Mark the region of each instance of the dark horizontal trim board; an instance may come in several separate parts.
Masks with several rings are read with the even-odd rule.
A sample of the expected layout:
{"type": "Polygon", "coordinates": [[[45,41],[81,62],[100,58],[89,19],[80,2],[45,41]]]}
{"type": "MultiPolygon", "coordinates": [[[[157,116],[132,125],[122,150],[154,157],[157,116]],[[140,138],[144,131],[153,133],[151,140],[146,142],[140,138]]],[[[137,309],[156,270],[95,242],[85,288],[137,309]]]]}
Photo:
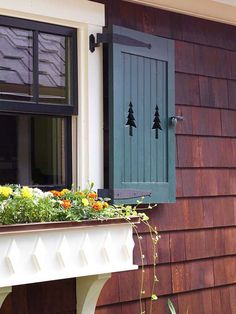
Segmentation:
{"type": "Polygon", "coordinates": [[[105,220],[85,220],[77,222],[73,221],[65,222],[66,221],[58,222],[51,222],[29,223],[23,224],[5,225],[0,225],[0,234],[15,232],[39,231],[57,229],[79,228],[83,228],[87,226],[97,226],[113,224],[128,223],[137,223],[139,222],[139,218],[133,218],[129,219],[129,222],[124,219],[120,218],[112,218],[105,220]]]}
{"type": "Polygon", "coordinates": [[[69,116],[77,113],[77,108],[74,107],[76,106],[68,105],[39,104],[23,102],[4,101],[0,100],[0,112],[5,113],[10,113],[8,112],[15,113],[41,114],[54,115],[69,116]]]}

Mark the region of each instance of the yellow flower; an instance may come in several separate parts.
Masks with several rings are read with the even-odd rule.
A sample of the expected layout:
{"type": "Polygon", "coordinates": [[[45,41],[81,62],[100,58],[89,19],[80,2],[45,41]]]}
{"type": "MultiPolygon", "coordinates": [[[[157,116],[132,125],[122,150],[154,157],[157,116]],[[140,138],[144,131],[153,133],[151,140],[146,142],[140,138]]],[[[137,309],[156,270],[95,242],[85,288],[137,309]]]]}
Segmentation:
{"type": "Polygon", "coordinates": [[[67,189],[63,189],[60,193],[61,197],[62,196],[70,191],[67,189]]]}
{"type": "Polygon", "coordinates": [[[0,194],[7,198],[13,193],[13,192],[12,188],[3,186],[1,187],[0,188],[0,194]]]}
{"type": "Polygon", "coordinates": [[[89,201],[85,198],[84,199],[83,197],[82,202],[84,206],[88,206],[89,205],[89,201]]]}
{"type": "Polygon", "coordinates": [[[26,198],[31,198],[32,197],[32,193],[30,188],[26,186],[22,188],[21,191],[21,195],[26,198]]]}
{"type": "Polygon", "coordinates": [[[109,206],[110,205],[106,202],[103,203],[103,208],[108,208],[109,206]]]}

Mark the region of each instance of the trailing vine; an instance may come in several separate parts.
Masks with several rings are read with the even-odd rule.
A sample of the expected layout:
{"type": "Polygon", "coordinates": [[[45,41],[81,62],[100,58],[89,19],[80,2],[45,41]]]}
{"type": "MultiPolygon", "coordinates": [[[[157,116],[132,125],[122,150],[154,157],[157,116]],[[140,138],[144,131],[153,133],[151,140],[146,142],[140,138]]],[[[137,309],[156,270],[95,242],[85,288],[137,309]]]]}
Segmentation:
{"type": "MultiPolygon", "coordinates": [[[[139,218],[141,223],[142,223],[148,228],[148,232],[152,243],[152,256],[153,260],[152,261],[153,273],[151,293],[150,302],[150,307],[148,313],[146,311],[143,306],[142,300],[145,293],[144,281],[145,273],[145,267],[144,263],[145,255],[143,254],[143,250],[142,243],[143,237],[139,234],[138,229],[138,225],[134,223],[131,223],[135,234],[138,240],[138,246],[141,259],[141,280],[140,287],[139,302],[140,314],[153,314],[153,302],[157,301],[158,298],[156,292],[156,287],[158,280],[156,271],[157,261],[158,261],[157,246],[160,236],[155,225],[153,228],[149,222],[149,217],[143,212],[137,212],[137,205],[131,209],[139,218]]],[[[147,207],[141,207],[144,211],[152,209],[150,205],[147,207]]],[[[143,199],[137,202],[139,206],[142,203],[143,199]]],[[[129,218],[126,220],[129,221],[129,218]]]]}

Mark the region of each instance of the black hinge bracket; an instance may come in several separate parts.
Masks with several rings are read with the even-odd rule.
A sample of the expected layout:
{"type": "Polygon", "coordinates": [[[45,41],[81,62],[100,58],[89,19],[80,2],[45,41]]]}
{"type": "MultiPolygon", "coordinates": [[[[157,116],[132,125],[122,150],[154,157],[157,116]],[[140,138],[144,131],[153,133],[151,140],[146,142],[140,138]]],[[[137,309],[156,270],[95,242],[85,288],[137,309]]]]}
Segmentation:
{"type": "Polygon", "coordinates": [[[104,198],[108,197],[109,198],[117,200],[122,199],[127,199],[138,198],[148,196],[150,197],[151,195],[151,191],[143,191],[131,189],[98,189],[98,196],[104,198]]]}
{"type": "Polygon", "coordinates": [[[127,36],[111,33],[106,32],[102,33],[97,33],[97,37],[95,41],[95,37],[92,33],[89,37],[89,50],[92,52],[94,52],[96,47],[98,47],[103,43],[115,43],[130,46],[138,47],[142,47],[146,48],[151,49],[151,44],[140,41],[127,36]]]}

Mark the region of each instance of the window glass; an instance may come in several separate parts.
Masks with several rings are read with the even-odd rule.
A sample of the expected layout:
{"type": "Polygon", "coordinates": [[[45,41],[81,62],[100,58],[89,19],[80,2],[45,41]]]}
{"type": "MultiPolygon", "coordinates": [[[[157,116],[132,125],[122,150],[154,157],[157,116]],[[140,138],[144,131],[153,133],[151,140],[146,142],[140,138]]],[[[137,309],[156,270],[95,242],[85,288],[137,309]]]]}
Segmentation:
{"type": "Polygon", "coordinates": [[[6,116],[0,115],[0,184],[11,183],[17,183],[17,120],[16,116],[6,116]]]}
{"type": "Polygon", "coordinates": [[[39,116],[31,118],[31,122],[32,136],[31,140],[32,146],[31,152],[32,168],[32,185],[65,185],[65,122],[63,118],[47,117],[43,117],[39,116]]]}
{"type": "Polygon", "coordinates": [[[0,115],[0,184],[12,183],[16,183],[24,185],[51,186],[64,186],[66,183],[65,172],[66,174],[66,151],[65,147],[66,135],[66,127],[65,118],[45,116],[11,115],[0,115]]]}
{"type": "Polygon", "coordinates": [[[64,36],[54,35],[40,32],[38,35],[38,42],[39,64],[39,101],[46,103],[64,103],[62,104],[70,103],[69,96],[69,70],[69,38],[64,36]]]}
{"type": "Polygon", "coordinates": [[[33,96],[33,86],[32,88],[33,80],[33,32],[29,30],[24,30],[10,27],[0,26],[0,98],[4,99],[25,100],[31,100],[33,96]]]}

